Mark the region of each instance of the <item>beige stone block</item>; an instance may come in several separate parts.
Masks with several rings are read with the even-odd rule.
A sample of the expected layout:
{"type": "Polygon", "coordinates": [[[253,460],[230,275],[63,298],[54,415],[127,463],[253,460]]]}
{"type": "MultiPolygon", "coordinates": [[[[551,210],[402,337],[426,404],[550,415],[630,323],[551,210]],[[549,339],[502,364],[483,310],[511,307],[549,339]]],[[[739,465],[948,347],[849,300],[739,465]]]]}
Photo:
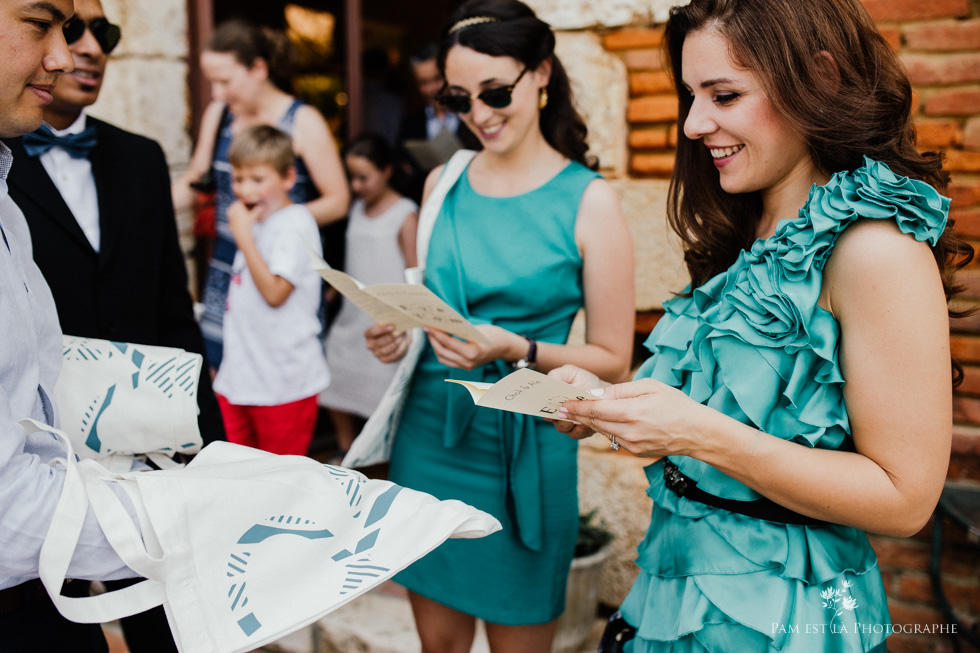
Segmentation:
{"type": "Polygon", "coordinates": [[[91,109],[91,113],[125,129],[151,137],[161,143],[173,171],[185,169],[189,160],[191,143],[186,131],[188,108],[187,83],[187,5],[185,0],[102,0],[104,10],[108,18],[122,28],[122,39],[109,60],[106,77],[99,101],[91,109]]]}
{"type": "Polygon", "coordinates": [[[619,27],[629,25],[644,25],[656,22],[665,22],[670,8],[675,5],[688,4],[686,0],[527,0],[527,4],[533,8],[539,17],[557,29],[570,30],[604,27],[619,27]]]}
{"type": "Polygon", "coordinates": [[[191,143],[186,130],[188,105],[186,80],[187,68],[185,62],[177,60],[131,58],[110,61],[99,100],[91,109],[91,114],[126,129],[152,138],[160,143],[172,168],[186,167],[190,157],[191,143]]]}
{"type": "Polygon", "coordinates": [[[617,607],[625,597],[639,572],[634,562],[637,545],[642,541],[650,521],[652,502],[646,494],[648,483],[643,470],[651,461],[635,458],[622,452],[613,452],[604,436],[596,435],[580,443],[578,464],[580,513],[587,513],[598,508],[597,518],[615,535],[612,555],[605,566],[599,592],[599,602],[617,607]]]}
{"type": "Polygon", "coordinates": [[[660,308],[663,302],[685,287],[690,281],[683,263],[680,241],[669,228],[666,221],[666,203],[669,183],[665,180],[637,180],[621,179],[611,181],[620,198],[622,209],[633,239],[636,265],[636,308],[642,311],[660,308]]]}
{"type": "Polygon", "coordinates": [[[625,173],[628,160],[627,142],[628,138],[627,126],[621,117],[625,115],[628,98],[628,78],[625,66],[620,59],[604,48],[598,35],[586,32],[559,32],[557,36],[556,53],[569,74],[577,107],[585,119],[589,132],[590,153],[598,157],[602,171],[606,174],[620,175],[625,173]]]}
{"type": "Polygon", "coordinates": [[[118,47],[113,53],[113,58],[124,59],[136,56],[158,57],[179,59],[186,58],[188,49],[187,18],[187,0],[102,0],[104,10],[108,18],[122,28],[122,38],[118,47]]]}

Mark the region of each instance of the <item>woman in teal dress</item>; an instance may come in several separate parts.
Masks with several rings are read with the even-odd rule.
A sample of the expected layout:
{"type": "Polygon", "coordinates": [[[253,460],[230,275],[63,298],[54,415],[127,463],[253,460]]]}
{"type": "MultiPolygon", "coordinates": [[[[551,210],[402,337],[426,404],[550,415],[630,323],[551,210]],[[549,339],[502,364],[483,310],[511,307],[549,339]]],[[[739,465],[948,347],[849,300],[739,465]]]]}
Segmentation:
{"type": "MultiPolygon", "coordinates": [[[[577,534],[577,443],[558,434],[542,419],[476,407],[467,393],[445,379],[495,382],[518,366],[533,365],[543,372],[571,362],[605,378],[624,379],[628,367],[634,307],[632,245],[614,192],[589,166],[584,124],[573,108],[568,79],[554,52],[554,36],[547,24],[517,0],[472,0],[459,7],[446,32],[438,61],[447,81],[441,100],[480,138],[483,147],[447,195],[433,229],[426,262],[426,285],[482,330],[493,345],[486,347],[432,331],[416,369],[394,441],[390,480],[447,499],[460,499],[496,516],[504,530],[482,540],[449,541],[395,578],[408,588],[424,653],[469,652],[477,617],[484,620],[493,653],[539,653],[550,650],[555,620],[564,609],[565,586],[577,534]],[[565,345],[575,314],[586,307],[585,344],[565,345]]],[[[383,326],[368,330],[368,346],[383,360],[395,360],[405,353],[407,338],[383,326]]],[[[438,168],[428,177],[426,196],[442,171],[438,168]]]]}
{"type": "Polygon", "coordinates": [[[661,457],[646,469],[654,502],[650,528],[638,551],[639,576],[607,632],[606,651],[852,652],[884,650],[890,617],[876,558],[864,531],[906,536],[921,530],[935,507],[945,479],[951,440],[951,392],[947,310],[953,269],[970,257],[948,223],[941,158],[917,152],[910,115],[911,88],[899,62],[857,0],[696,0],[672,11],[665,33],[666,47],[679,94],[681,133],[668,210],[669,221],[682,238],[692,285],[664,305],[665,314],[646,343],[653,354],[630,383],[606,387],[591,375],[568,366],[552,374],[591,389],[602,401],[565,403],[563,413],[579,425],[555,424],[578,439],[596,430],[636,456],[661,457]],[[623,650],[614,647],[615,635],[629,641],[623,650]]]}

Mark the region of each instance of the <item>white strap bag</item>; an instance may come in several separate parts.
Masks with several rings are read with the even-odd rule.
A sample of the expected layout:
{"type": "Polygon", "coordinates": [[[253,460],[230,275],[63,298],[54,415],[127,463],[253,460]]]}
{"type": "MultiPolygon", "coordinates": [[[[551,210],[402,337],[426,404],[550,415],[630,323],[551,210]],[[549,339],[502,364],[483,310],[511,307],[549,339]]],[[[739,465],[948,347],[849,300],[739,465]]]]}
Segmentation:
{"type": "Polygon", "coordinates": [[[40,578],[58,609],[69,620],[88,623],[107,622],[163,604],[179,651],[186,653],[233,653],[254,650],[318,619],[394,575],[450,537],[481,537],[501,529],[498,520],[459,501],[446,501],[384,481],[366,479],[362,474],[297,456],[279,456],[222,441],[209,444],[183,469],[112,474],[91,458],[76,462],[69,437],[31,419],[22,422],[26,429],[52,432],[65,444],[68,456],[54,461],[67,469],[65,487],[40,554],[40,578]],[[114,550],[130,568],[148,581],[93,597],[71,598],[59,595],[89,505],[114,550]],[[138,529],[110,483],[115,483],[133,503],[139,521],[138,529]]]}
{"type": "Polygon", "coordinates": [[[197,402],[198,381],[203,361],[200,355],[175,348],[119,342],[65,335],[61,370],[54,389],[54,399],[63,427],[80,457],[99,459],[105,467],[128,472],[134,454],[146,454],[161,467],[175,465],[171,459],[175,453],[197,453],[203,444],[197,421],[199,410],[197,402]]]}
{"type": "MultiPolygon", "coordinates": [[[[414,329],[410,335],[411,342],[381,400],[354,441],[342,463],[345,468],[365,467],[389,461],[394,438],[409,385],[425,342],[423,329],[414,329]]],[[[406,281],[410,283],[423,283],[425,262],[432,231],[446,196],[476,154],[473,150],[458,150],[447,163],[433,190],[421,208],[417,236],[417,255],[418,267],[405,270],[406,281]]]]}

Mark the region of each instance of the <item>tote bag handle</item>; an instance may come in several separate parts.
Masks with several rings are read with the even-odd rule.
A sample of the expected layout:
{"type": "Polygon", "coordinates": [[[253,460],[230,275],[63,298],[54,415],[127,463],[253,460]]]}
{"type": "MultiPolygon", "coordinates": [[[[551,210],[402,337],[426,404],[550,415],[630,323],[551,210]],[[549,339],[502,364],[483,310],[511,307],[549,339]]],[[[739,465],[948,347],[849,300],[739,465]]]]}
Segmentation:
{"type": "Polygon", "coordinates": [[[157,562],[151,559],[141,545],[141,538],[128,514],[112,491],[103,482],[111,476],[93,461],[85,460],[86,476],[96,477],[86,484],[81,467],[77,461],[70,441],[64,433],[34,420],[21,420],[21,425],[29,432],[42,431],[51,433],[61,441],[67,452],[66,458],[55,460],[64,466],[66,473],[63,489],[40,553],[39,576],[53,602],[61,614],[70,620],[81,623],[103,623],[148,610],[165,602],[166,596],[164,585],[158,581],[148,580],[126,588],[92,597],[64,597],[60,592],[81,533],[90,502],[88,490],[94,488],[100,505],[96,515],[111,544],[125,564],[138,573],[148,573],[157,562]]]}
{"type": "Polygon", "coordinates": [[[474,150],[459,150],[450,158],[431,193],[422,206],[419,218],[419,225],[417,233],[417,255],[418,267],[424,275],[425,264],[429,243],[434,226],[440,212],[446,196],[476,154],[474,150]]]}

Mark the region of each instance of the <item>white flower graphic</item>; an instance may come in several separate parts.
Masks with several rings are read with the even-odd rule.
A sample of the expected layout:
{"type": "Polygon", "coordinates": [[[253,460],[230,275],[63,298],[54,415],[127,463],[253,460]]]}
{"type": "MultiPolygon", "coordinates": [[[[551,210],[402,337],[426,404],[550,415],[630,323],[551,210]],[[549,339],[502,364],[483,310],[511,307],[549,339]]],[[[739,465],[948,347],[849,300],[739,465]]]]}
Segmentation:
{"type": "Polygon", "coordinates": [[[853,582],[842,579],[840,588],[836,588],[830,587],[820,592],[820,596],[823,600],[822,605],[826,608],[834,613],[830,621],[831,625],[841,615],[846,611],[852,611],[859,606],[856,599],[848,593],[849,588],[853,586],[853,582]]]}

